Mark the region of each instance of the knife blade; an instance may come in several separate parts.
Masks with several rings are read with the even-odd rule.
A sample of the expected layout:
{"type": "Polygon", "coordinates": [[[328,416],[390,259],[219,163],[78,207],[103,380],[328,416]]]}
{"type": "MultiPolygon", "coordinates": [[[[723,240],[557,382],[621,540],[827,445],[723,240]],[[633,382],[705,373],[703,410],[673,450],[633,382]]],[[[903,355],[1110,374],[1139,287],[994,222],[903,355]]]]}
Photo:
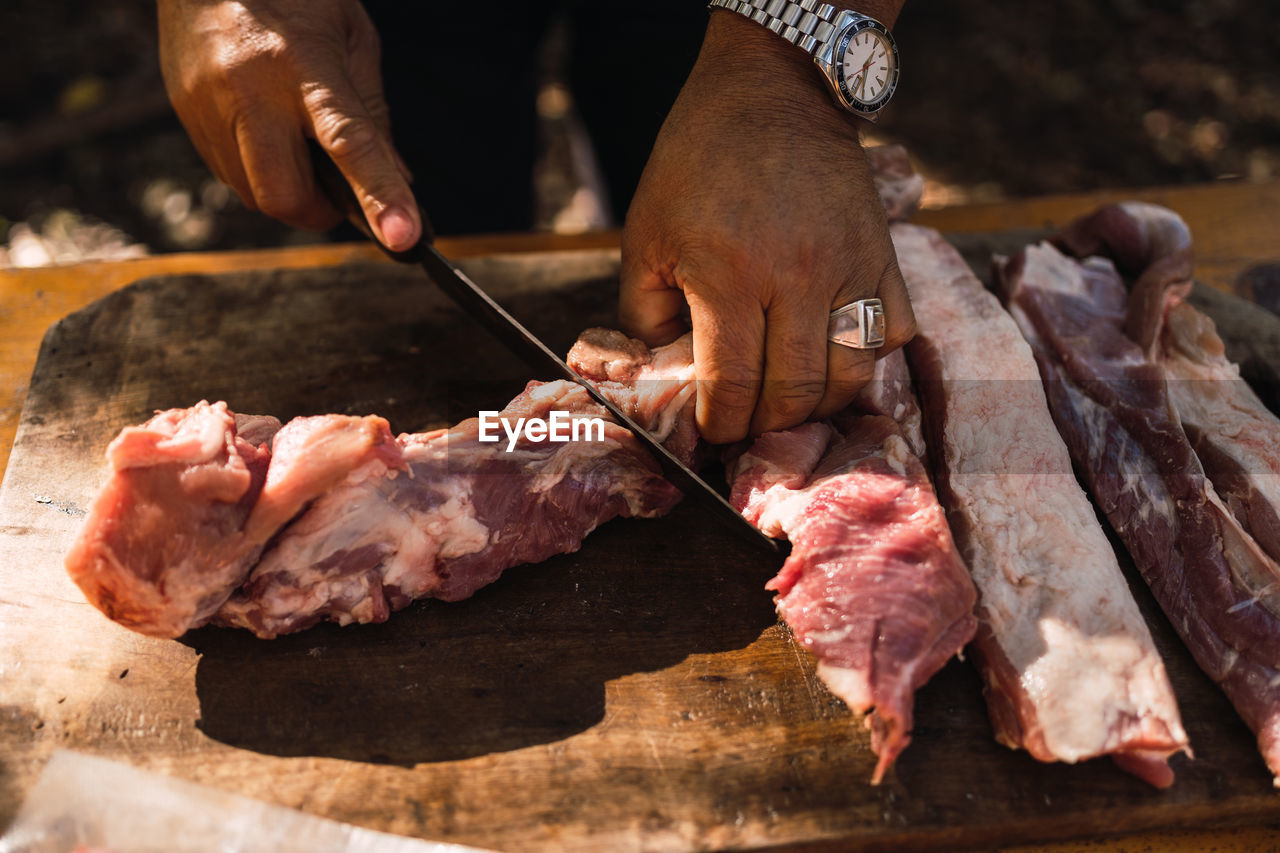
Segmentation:
{"type": "Polygon", "coordinates": [[[421,265],[430,279],[469,315],[479,322],[512,352],[533,366],[550,370],[556,375],[579,385],[621,425],[630,431],[655,458],[665,478],[690,498],[696,498],[733,531],[773,553],[783,553],[783,543],[766,536],[744,518],[725,498],[604,395],[591,381],[575,372],[566,362],[445,257],[434,245],[434,232],[420,204],[419,211],[423,227],[419,241],[409,250],[394,251],[385,246],[370,229],[359,203],[345,177],[324,150],[313,140],[309,140],[310,156],[318,185],[332,203],[385,253],[396,261],[421,265]]]}

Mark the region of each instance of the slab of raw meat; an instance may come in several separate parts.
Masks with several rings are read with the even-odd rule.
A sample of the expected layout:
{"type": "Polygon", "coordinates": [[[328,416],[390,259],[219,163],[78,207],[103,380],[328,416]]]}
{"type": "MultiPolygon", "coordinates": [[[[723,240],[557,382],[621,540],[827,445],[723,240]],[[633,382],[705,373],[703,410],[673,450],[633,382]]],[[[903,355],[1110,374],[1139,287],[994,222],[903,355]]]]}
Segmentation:
{"type": "MultiPolygon", "coordinates": [[[[403,471],[375,465],[356,472],[321,496],[280,534],[244,583],[216,615],[217,624],[244,627],[265,638],[300,630],[327,619],[341,624],[379,622],[414,600],[429,597],[452,601],[463,599],[495,580],[506,568],[577,550],[594,527],[616,516],[652,517],[667,512],[680,498],[679,492],[663,480],[655,462],[627,430],[609,421],[602,440],[561,443],[521,439],[510,453],[505,444],[479,441],[479,420],[472,418],[449,430],[399,436],[403,471]]],[[[570,412],[576,419],[607,416],[580,385],[560,380],[552,383],[532,382],[501,414],[501,418],[548,417],[552,410],[570,412]]]]}
{"type": "Polygon", "coordinates": [[[142,633],[172,638],[208,618],[243,579],[257,554],[239,535],[254,506],[266,475],[269,451],[237,437],[235,419],[223,403],[211,405],[203,401],[190,409],[161,412],[143,425],[126,429],[107,447],[110,477],[90,506],[87,522],[65,561],[69,572],[88,600],[114,620],[142,633]]]}
{"type": "Polygon", "coordinates": [[[865,717],[879,758],[872,782],[877,783],[910,740],[915,692],[972,638],[976,624],[973,614],[975,592],[924,470],[895,421],[887,416],[849,414],[840,419],[841,430],[817,422],[763,435],[731,466],[732,504],[767,535],[787,537],[793,548],[779,575],[767,585],[777,592],[776,606],[801,644],[816,656],[818,674],[834,693],[865,717]]]}
{"type": "Polygon", "coordinates": [[[1136,281],[1125,305],[1127,332],[1163,369],[1168,381],[1168,392],[1180,422],[1217,494],[1226,501],[1234,517],[1273,559],[1280,559],[1280,421],[1241,377],[1239,367],[1227,359],[1224,344],[1210,318],[1185,301],[1192,284],[1192,246],[1189,228],[1173,210],[1150,204],[1127,202],[1107,206],[1071,224],[1055,242],[1077,256],[1104,254],[1136,281]]]}
{"type": "Polygon", "coordinates": [[[108,447],[109,479],[94,500],[80,534],[65,560],[69,573],[93,604],[119,623],[154,636],[175,637],[206,622],[249,573],[267,541],[311,501],[355,469],[375,459],[398,464],[398,453],[384,419],[336,416],[296,419],[282,429],[275,418],[232,415],[224,404],[202,402],[189,409],[163,411],[142,426],[125,429],[108,447]],[[247,442],[239,430],[260,443],[247,442]],[[275,448],[274,456],[265,443],[269,439],[275,448]]]}
{"type": "MultiPolygon", "coordinates": [[[[1176,306],[1186,284],[1176,276],[1141,273],[1132,295],[1110,261],[1097,257],[1077,262],[1044,243],[1000,264],[1000,279],[1015,317],[1034,348],[1059,427],[1099,504],[1128,549],[1156,598],[1201,668],[1220,686],[1258,738],[1260,751],[1274,775],[1280,773],[1280,570],[1220,498],[1179,419],[1184,412],[1224,438],[1241,425],[1240,412],[1195,412],[1204,401],[1195,383],[1169,382],[1165,370],[1187,356],[1180,346],[1202,356],[1213,351],[1198,320],[1176,306]],[[1134,316],[1152,310],[1160,313],[1155,319],[1134,316]]],[[[1238,508],[1250,506],[1250,497],[1231,485],[1226,493],[1238,508]]],[[[1216,471],[1231,468],[1211,451],[1206,457],[1216,471]]],[[[1226,393],[1239,404],[1239,388],[1217,389],[1219,404],[1226,393]]],[[[1259,415],[1250,402],[1246,420],[1256,426],[1259,415]]],[[[1250,436],[1234,445],[1250,454],[1250,436]]],[[[1199,432],[1201,448],[1215,446],[1199,432]]],[[[1159,251],[1146,254],[1161,267],[1159,251]]]]}
{"type": "Polygon", "coordinates": [[[1167,758],[1188,745],[1166,671],[1090,502],[1074,478],[1069,454],[1050,416],[1034,357],[1012,319],[936,231],[905,224],[890,229],[917,318],[918,333],[906,352],[920,389],[936,485],[961,553],[971,569],[979,595],[976,649],[997,740],[1041,760],[1074,762],[1107,754],[1125,769],[1159,786],[1173,782],[1167,758]]]}

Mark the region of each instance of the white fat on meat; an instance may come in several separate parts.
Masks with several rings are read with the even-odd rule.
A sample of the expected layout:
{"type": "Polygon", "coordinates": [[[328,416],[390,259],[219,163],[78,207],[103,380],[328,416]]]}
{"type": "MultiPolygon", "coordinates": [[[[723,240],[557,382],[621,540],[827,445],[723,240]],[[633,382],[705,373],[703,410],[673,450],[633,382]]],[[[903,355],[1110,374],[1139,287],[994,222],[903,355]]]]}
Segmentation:
{"type": "MultiPolygon", "coordinates": [[[[1074,477],[1069,454],[1052,420],[1032,352],[1012,319],[973,275],[961,257],[932,229],[894,224],[892,235],[917,319],[918,333],[907,352],[922,391],[924,414],[940,494],[979,592],[977,646],[990,691],[993,721],[1002,744],[1026,749],[1039,760],[1072,762],[1103,755],[1129,755],[1158,763],[1188,744],[1165,669],[1090,502],[1074,477]]],[[[1141,775],[1163,785],[1172,780],[1167,768],[1145,766],[1141,775]]]]}

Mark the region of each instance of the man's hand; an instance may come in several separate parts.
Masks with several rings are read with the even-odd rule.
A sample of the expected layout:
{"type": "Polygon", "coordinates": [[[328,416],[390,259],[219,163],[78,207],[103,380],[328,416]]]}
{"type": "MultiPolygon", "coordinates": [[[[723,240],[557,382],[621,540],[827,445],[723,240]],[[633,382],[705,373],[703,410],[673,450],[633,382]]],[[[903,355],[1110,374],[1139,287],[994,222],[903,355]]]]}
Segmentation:
{"type": "Polygon", "coordinates": [[[421,226],[405,166],[392,145],[379,68],[379,44],[376,31],[358,0],[158,0],[161,64],[171,102],[199,152],[218,178],[234,188],[246,205],[295,226],[316,229],[331,227],[342,218],[316,188],[305,139],[314,137],[347,177],[376,235],[391,249],[405,249],[417,239],[421,226]]]}
{"type": "Polygon", "coordinates": [[[829,312],[854,300],[876,296],[883,300],[887,327],[881,355],[904,344],[914,333],[914,320],[880,204],[858,136],[857,119],[837,108],[805,54],[760,26],[731,12],[713,12],[701,55],[660,132],[628,214],[623,237],[621,317],[625,329],[651,344],[667,342],[683,332],[686,303],[692,324],[698,385],[697,423],[704,438],[722,443],[839,412],[871,377],[877,351],[849,349],[826,341],[829,312]]]}

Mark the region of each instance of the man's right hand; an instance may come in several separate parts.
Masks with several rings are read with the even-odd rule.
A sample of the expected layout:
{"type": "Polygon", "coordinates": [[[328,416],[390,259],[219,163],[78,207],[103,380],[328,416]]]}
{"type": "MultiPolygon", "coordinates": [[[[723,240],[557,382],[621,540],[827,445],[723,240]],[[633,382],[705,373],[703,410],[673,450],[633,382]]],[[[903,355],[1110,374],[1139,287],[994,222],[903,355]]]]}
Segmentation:
{"type": "Polygon", "coordinates": [[[359,0],[158,0],[161,64],[170,100],[196,148],[217,177],[236,190],[245,205],[295,226],[314,229],[330,228],[342,218],[316,187],[305,139],[315,138],[347,177],[375,234],[392,250],[406,249],[418,239],[421,224],[408,173],[391,140],[388,111],[381,84],[379,39],[359,0]]]}

